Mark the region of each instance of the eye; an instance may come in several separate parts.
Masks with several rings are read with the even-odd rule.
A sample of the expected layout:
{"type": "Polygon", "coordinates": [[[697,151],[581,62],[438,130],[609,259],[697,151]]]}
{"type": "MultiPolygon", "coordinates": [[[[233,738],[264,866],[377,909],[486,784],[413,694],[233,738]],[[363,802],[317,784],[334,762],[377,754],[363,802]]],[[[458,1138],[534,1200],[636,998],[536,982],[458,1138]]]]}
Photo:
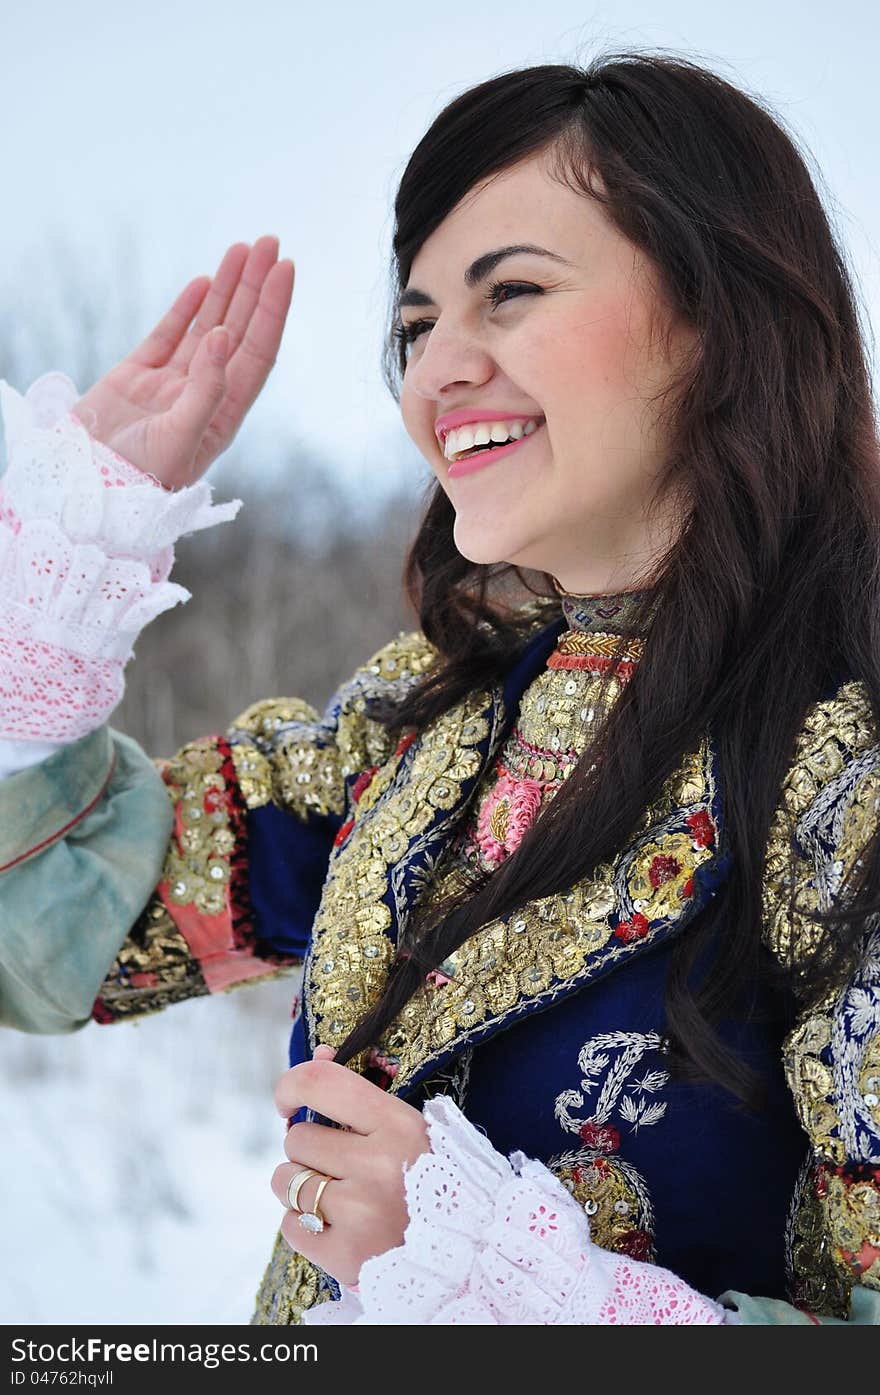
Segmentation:
{"type": "MultiPolygon", "coordinates": [[[[542,294],[541,288],[531,283],[497,282],[489,286],[486,293],[486,298],[494,309],[512,299],[524,294],[542,294]],[[511,291],[512,296],[503,294],[511,291]]],[[[393,331],[394,336],[397,341],[408,347],[427,329],[431,328],[433,321],[421,319],[396,326],[393,331]]]]}
{"type": "Polygon", "coordinates": [[[505,282],[497,282],[489,286],[487,293],[487,297],[494,307],[507,301],[510,297],[501,298],[501,292],[511,291],[518,295],[532,293],[540,293],[540,288],[529,283],[505,282]]]}

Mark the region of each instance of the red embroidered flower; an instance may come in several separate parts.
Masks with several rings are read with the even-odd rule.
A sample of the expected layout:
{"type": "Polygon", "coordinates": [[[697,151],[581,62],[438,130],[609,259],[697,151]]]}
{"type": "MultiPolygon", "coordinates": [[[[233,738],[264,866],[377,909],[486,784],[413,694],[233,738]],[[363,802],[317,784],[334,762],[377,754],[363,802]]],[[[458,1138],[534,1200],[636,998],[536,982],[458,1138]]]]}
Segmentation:
{"type": "Polygon", "coordinates": [[[359,801],[364,791],[371,783],[375,775],[378,768],[377,766],[372,766],[358,775],[352,787],[352,798],[355,803],[359,801]]]}
{"type": "Polygon", "coordinates": [[[712,846],[714,839],[714,827],[708,811],[700,810],[695,814],[688,816],[685,821],[690,829],[695,842],[700,846],[707,847],[712,846]]]}
{"type": "Polygon", "coordinates": [[[482,806],[478,821],[477,840],[484,857],[495,865],[518,846],[540,807],[542,787],[538,781],[526,778],[516,779],[504,773],[482,806]]]}
{"type": "Polygon", "coordinates": [[[203,808],[206,813],[212,814],[226,807],[227,802],[225,789],[211,787],[206,790],[203,797],[203,808]]]}
{"type": "Polygon", "coordinates": [[[616,938],[626,944],[644,938],[647,934],[650,923],[644,915],[637,911],[630,920],[620,922],[613,932],[616,938]]]}
{"type": "Polygon", "coordinates": [[[656,889],[663,884],[673,879],[681,870],[681,864],[673,855],[659,854],[653,858],[648,871],[648,876],[652,886],[656,889]]]}
{"type": "Polygon", "coordinates": [[[627,1232],[622,1236],[618,1238],[615,1248],[618,1252],[625,1254],[635,1260],[642,1261],[649,1261],[651,1257],[652,1245],[652,1239],[648,1231],[635,1229],[627,1232]]]}
{"type": "Polygon", "coordinates": [[[587,1146],[606,1154],[617,1152],[620,1145],[620,1133],[613,1125],[601,1125],[588,1119],[579,1129],[579,1136],[587,1146]]]}

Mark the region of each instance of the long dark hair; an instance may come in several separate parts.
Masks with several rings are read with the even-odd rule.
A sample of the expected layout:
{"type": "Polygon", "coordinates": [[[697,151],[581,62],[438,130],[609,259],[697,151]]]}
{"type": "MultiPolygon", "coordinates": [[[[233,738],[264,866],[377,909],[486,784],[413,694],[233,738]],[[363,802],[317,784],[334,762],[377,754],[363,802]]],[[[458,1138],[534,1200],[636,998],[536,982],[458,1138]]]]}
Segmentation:
{"type": "MultiPolygon", "coordinates": [[[[666,994],[669,1035],[685,1072],[718,1081],[747,1103],[758,1102],[756,1078],[714,1029],[742,1009],[744,988],[769,967],[762,943],[762,871],[769,826],[805,712],[839,672],[864,682],[877,721],[880,707],[880,450],[853,282],[797,142],[760,102],[691,60],[629,51],[605,56],[587,66],[543,65],[503,73],[461,94],[440,113],[411,156],[398,189],[393,250],[394,303],[421,244],[477,181],[541,151],[555,157],[557,177],[600,203],[617,228],[652,260],[669,305],[698,330],[699,354],[686,366],[669,412],[671,448],[658,495],[672,488],[691,502],[680,535],[651,572],[644,618],[652,615],[642,658],[587,753],[509,858],[475,889],[414,920],[382,997],[341,1046],[337,1059],[347,1060],[377,1040],[434,966],[489,921],[586,878],[624,846],[665,780],[711,724],[723,771],[725,824],[735,871],[672,951],[666,994]],[[711,952],[712,972],[693,985],[704,952],[711,952]]],[[[405,582],[426,636],[440,649],[440,663],[386,720],[392,733],[427,725],[474,687],[498,681],[523,643],[523,628],[503,594],[512,579],[541,595],[551,593],[551,577],[468,562],[453,545],[453,508],[435,484],[405,568],[405,582]]],[[[863,856],[859,887],[848,886],[837,912],[813,917],[826,927],[810,965],[798,969],[799,992],[819,995],[855,962],[868,913],[880,909],[880,859],[874,838],[863,856]]],[[[384,374],[396,401],[406,363],[392,310],[384,374]]]]}

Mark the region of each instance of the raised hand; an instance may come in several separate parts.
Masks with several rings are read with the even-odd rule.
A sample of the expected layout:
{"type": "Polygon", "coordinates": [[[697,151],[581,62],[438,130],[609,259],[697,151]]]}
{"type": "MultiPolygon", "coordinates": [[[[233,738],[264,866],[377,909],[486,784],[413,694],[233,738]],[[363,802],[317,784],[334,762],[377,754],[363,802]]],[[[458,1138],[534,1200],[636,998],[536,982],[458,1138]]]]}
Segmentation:
{"type": "Polygon", "coordinates": [[[191,280],[145,340],[86,393],[72,410],[93,436],[157,478],[168,489],[178,489],[194,483],[232,442],[243,420],[264,385],[276,357],[293,290],[295,264],[290,260],[278,261],[278,238],[264,235],[252,245],[237,242],[227,249],[213,279],[204,275],[191,280]]]}

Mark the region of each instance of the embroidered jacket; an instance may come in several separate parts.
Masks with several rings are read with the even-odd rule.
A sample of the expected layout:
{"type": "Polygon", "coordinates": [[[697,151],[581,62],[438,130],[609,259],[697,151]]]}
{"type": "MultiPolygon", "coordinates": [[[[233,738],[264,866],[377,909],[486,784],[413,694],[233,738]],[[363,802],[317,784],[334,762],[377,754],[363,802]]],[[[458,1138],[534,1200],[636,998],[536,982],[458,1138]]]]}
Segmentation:
{"type": "MultiPolygon", "coordinates": [[[[292,1030],[291,1061],[304,1059],[318,1043],[338,1044],[380,991],[400,934],[417,903],[467,883],[475,869],[498,865],[560,786],[598,719],[597,676],[626,623],[626,595],[535,609],[532,639],[497,690],[475,690],[422,733],[393,742],[371,712],[415,683],[438,657],[421,633],[400,634],[354,673],[321,713],[296,698],[256,703],[223,733],[186,744],[171,760],[151,763],[134,742],[105,726],[0,785],[0,838],[0,1002],[4,1021],[27,1030],[70,1031],[90,1018],[109,1023],[304,962],[302,1009],[292,1030]],[[64,862],[65,896],[47,893],[64,862]]],[[[667,1266],[704,1293],[730,1292],[747,1321],[809,1321],[799,1310],[845,1319],[854,1285],[867,1298],[880,1288],[880,941],[875,933],[853,982],[813,1013],[768,1001],[766,1013],[727,1024],[727,1035],[765,1075],[771,1106],[762,1116],[743,1112],[720,1090],[673,1080],[664,1062],[663,979],[670,949],[732,873],[724,829],[723,776],[708,732],[664,786],[634,840],[589,880],[485,926],[430,978],[359,1066],[415,1104],[443,1091],[504,1151],[514,1148],[545,1162],[586,1210],[596,1244],[667,1266]]],[[[880,753],[867,694],[859,683],[844,680],[809,710],[781,791],[764,865],[764,939],[769,956],[809,942],[804,920],[788,921],[788,827],[793,826],[799,904],[828,908],[876,823],[880,753]]],[[[256,1322],[291,1322],[335,1286],[279,1240],[260,1292],[256,1322]]],[[[642,650],[635,634],[614,683],[625,683],[642,650]]]]}

